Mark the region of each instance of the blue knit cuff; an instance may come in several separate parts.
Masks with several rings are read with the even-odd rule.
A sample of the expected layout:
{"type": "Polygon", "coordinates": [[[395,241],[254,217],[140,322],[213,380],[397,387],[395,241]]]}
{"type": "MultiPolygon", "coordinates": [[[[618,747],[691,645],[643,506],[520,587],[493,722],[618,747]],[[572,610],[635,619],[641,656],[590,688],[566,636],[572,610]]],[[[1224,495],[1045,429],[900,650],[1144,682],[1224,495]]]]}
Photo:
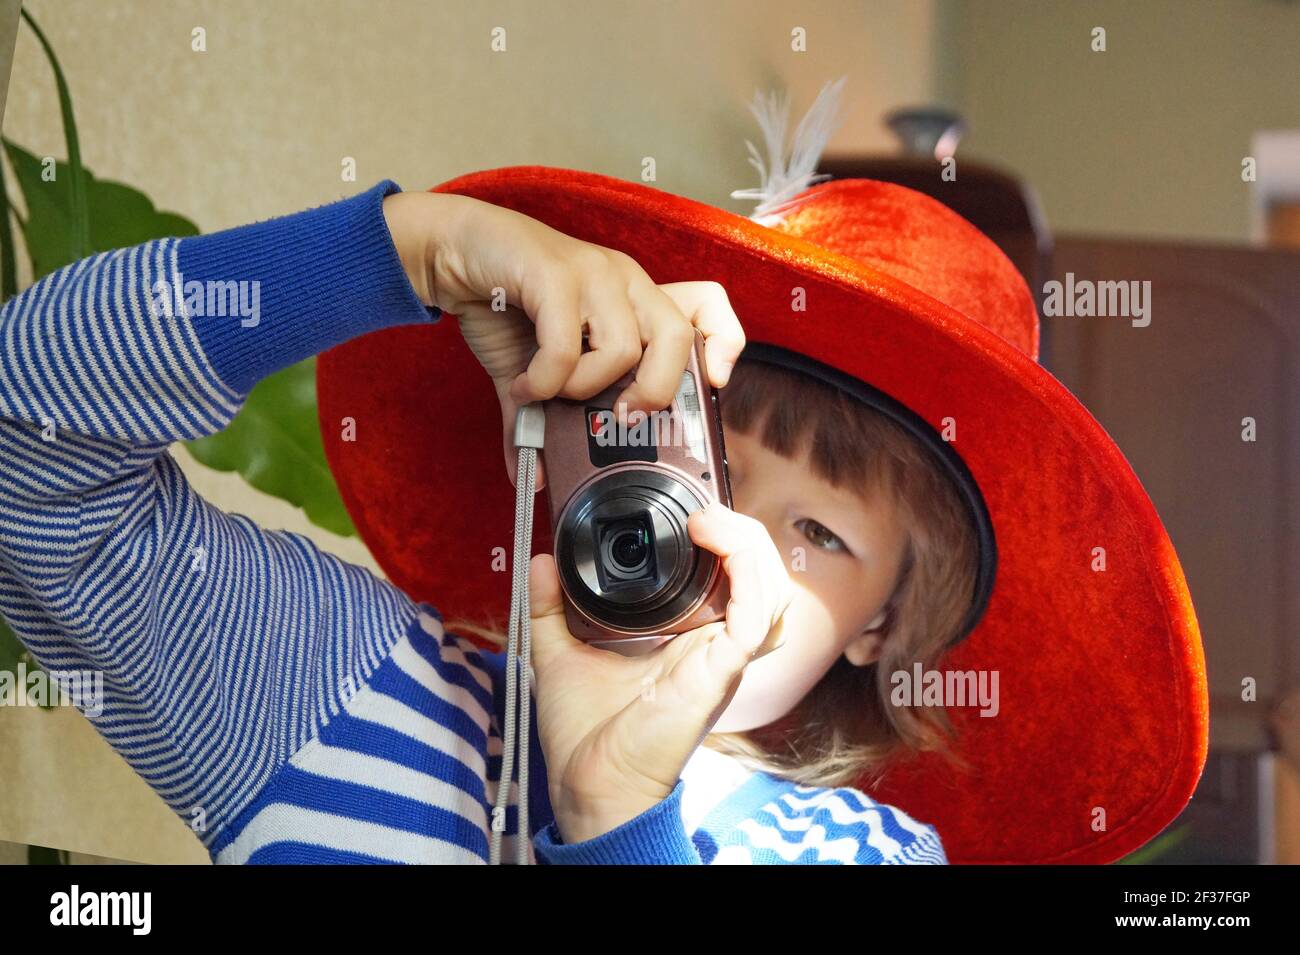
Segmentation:
{"type": "Polygon", "coordinates": [[[609,831],[589,840],[565,845],[554,821],[534,836],[534,851],[542,863],[556,865],[695,864],[703,864],[699,853],[685,831],[680,809],[685,783],[681,779],[666,798],[638,816],[609,831]]]}
{"type": "Polygon", "coordinates": [[[312,209],[206,235],[180,239],[178,250],[179,283],[184,283],[187,311],[212,368],[230,388],[243,395],[265,376],[364,333],[396,325],[439,321],[441,310],[423,305],[406,275],[382,212],[383,197],[402,190],[396,183],[386,179],[362,194],[312,209]]]}

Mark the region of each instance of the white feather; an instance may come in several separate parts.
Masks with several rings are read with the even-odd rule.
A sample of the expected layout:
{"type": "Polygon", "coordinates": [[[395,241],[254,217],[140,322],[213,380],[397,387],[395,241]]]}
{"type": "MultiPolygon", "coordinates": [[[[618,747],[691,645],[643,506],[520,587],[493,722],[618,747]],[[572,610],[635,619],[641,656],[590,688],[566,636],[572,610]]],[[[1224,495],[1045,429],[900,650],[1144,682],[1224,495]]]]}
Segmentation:
{"type": "Polygon", "coordinates": [[[823,150],[840,123],[838,112],[842,92],[847,76],[826,84],[797,127],[789,157],[784,150],[789,118],[789,100],[786,94],[773,91],[765,97],[757,90],[751,108],[763,133],[767,158],[767,164],[752,142],[745,141],[750,155],[749,161],[759,172],[760,184],[758,188],[732,191],[731,198],[756,200],[758,204],[750,218],[761,225],[775,226],[783,222],[786,214],[803,200],[796,198],[814,183],[830,178],[828,174],[814,174],[823,150]]]}

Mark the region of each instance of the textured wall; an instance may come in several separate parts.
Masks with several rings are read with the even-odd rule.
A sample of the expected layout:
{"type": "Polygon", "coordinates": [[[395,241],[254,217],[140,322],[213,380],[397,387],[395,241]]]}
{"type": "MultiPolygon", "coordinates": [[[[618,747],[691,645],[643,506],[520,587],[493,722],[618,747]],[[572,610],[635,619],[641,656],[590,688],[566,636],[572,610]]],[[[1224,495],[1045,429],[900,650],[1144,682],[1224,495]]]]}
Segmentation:
{"type": "Polygon", "coordinates": [[[1241,162],[1257,129],[1300,128],[1300,4],[1283,0],[1168,0],[1064,2],[1060,0],[952,0],[941,9],[945,53],[939,73],[939,93],[968,116],[972,133],[959,152],[997,161],[1035,185],[1055,231],[1166,238],[1246,241],[1250,234],[1250,186],[1241,181],[1241,162]],[[1094,54],[1089,43],[1093,27],[1106,28],[1107,52],[1094,54]]]}

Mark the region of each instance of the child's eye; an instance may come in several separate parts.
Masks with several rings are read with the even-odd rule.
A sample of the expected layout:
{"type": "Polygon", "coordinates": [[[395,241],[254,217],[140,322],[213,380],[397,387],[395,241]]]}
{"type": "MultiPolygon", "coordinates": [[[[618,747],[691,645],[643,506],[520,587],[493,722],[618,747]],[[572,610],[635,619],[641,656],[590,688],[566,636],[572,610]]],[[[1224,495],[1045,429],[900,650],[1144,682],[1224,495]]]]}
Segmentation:
{"type": "Polygon", "coordinates": [[[836,535],[823,525],[813,519],[804,519],[796,523],[796,527],[801,527],[808,540],[820,548],[833,551],[847,549],[843,541],[836,535]]]}

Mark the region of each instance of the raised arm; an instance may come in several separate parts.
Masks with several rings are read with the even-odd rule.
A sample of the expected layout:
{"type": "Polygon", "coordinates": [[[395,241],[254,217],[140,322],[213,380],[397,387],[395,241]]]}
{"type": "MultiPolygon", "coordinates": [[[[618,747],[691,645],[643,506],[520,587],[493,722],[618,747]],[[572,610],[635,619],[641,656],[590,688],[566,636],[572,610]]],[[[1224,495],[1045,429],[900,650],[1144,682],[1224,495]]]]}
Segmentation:
{"type": "Polygon", "coordinates": [[[209,844],[282,764],[339,711],[344,695],[362,685],[418,613],[406,596],[366,571],[329,556],[298,534],[264,531],[242,516],[223,513],[197,496],[166,449],[172,441],[212,434],[227,425],[259,378],[356,335],[393,324],[436,321],[440,312],[422,303],[407,276],[384,218],[384,199],[398,188],[387,180],[359,196],[282,218],[196,238],[164,239],[91,257],[56,271],[4,305],[0,321],[0,611],[45,669],[102,673],[102,701],[86,716],[185,821],[207,820],[199,835],[209,844]],[[202,316],[192,292],[209,284],[246,307],[202,316]]]}
{"type": "MultiPolygon", "coordinates": [[[[399,193],[386,181],[360,196],[302,213],[203,237],[163,240],[95,256],[55,272],[4,306],[0,321],[0,610],[46,669],[103,675],[102,709],[85,711],[99,731],[184,819],[205,821],[200,838],[230,853],[221,837],[243,811],[260,807],[272,778],[354,699],[420,616],[407,597],[368,572],[323,553],[299,534],[263,531],[245,517],[222,513],[195,495],[166,449],[172,441],[215,433],[229,422],[254,384],[268,374],[357,335],[387,326],[438,320],[440,308],[455,314],[470,346],[497,384],[504,419],[512,422],[516,402],[594,394],[635,366],[638,375],[624,393],[628,408],[661,408],[685,363],[693,320],[708,328],[710,373],[720,387],[744,340],[721,289],[709,282],[657,286],[629,257],[564,235],[526,216],[464,196],[399,193]],[[580,349],[584,326],[592,333],[589,351],[580,349]],[[493,307],[502,291],[507,315],[493,307]]],[[[462,659],[428,679],[447,690],[429,709],[449,721],[438,738],[479,765],[486,756],[483,672],[467,673],[462,659]],[[472,708],[474,728],[456,714],[472,708]]],[[[467,861],[478,853],[480,786],[474,765],[443,766],[458,781],[453,806],[469,810],[467,861]]],[[[442,633],[436,650],[468,658],[469,645],[442,633]]]]}

